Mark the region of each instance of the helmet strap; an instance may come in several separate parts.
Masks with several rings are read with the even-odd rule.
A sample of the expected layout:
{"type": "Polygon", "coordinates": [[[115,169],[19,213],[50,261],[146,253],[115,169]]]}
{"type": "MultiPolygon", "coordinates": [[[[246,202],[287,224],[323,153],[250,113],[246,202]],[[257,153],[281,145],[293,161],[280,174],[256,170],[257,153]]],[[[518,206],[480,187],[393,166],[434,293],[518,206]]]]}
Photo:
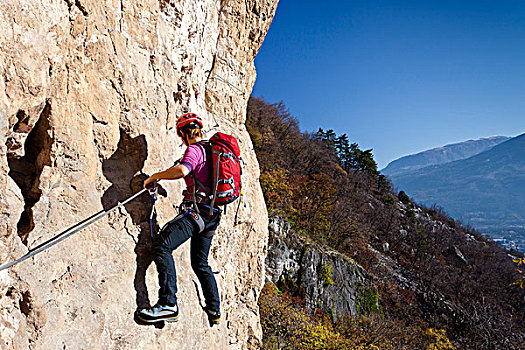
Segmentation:
{"type": "Polygon", "coordinates": [[[181,133],[181,137],[183,141],[183,143],[187,146],[189,146],[189,137],[186,133],[182,132],[181,133]]]}

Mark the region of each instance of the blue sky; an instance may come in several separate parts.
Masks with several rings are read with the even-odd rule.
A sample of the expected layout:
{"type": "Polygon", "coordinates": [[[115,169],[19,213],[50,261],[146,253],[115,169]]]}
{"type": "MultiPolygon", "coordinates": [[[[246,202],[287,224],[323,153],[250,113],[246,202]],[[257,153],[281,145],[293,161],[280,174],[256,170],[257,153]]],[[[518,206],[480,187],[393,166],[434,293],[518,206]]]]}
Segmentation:
{"type": "Polygon", "coordinates": [[[363,149],[373,148],[375,158],[381,168],[401,156],[456,142],[498,135],[515,136],[525,132],[525,1],[423,1],[346,1],[280,0],[276,15],[255,62],[258,76],[253,92],[254,96],[263,97],[269,102],[283,101],[290,111],[298,120],[303,131],[315,131],[319,128],[333,129],[339,134],[346,133],[352,142],[358,142],[363,149]]]}

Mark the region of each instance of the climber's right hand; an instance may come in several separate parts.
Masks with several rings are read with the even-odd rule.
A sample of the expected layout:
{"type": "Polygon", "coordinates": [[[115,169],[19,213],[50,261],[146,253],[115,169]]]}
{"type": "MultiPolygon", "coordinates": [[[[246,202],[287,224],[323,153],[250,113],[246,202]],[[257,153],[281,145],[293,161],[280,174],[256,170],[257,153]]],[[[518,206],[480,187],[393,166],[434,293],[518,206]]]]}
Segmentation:
{"type": "Polygon", "coordinates": [[[152,189],[156,187],[157,183],[158,180],[151,176],[145,180],[143,185],[145,189],[152,189]]]}

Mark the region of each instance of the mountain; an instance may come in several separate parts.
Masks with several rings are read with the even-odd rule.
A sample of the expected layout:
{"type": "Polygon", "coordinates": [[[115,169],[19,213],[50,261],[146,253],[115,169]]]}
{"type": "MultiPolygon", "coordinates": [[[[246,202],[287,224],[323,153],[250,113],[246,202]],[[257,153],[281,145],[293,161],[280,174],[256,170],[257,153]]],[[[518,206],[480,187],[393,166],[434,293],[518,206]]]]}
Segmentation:
{"type": "MultiPolygon", "coordinates": [[[[422,207],[412,202],[405,196],[397,195],[376,169],[374,160],[356,144],[348,145],[348,136],[320,130],[315,135],[301,132],[297,120],[291,116],[283,103],[270,104],[259,98],[249,98],[246,122],[259,163],[261,184],[270,217],[268,252],[265,262],[266,282],[259,299],[263,337],[262,349],[284,348],[305,349],[354,349],[364,347],[382,349],[523,349],[525,342],[525,301],[522,288],[512,283],[523,280],[507,250],[471,228],[467,228],[438,210],[422,207]]],[[[523,137],[498,146],[500,151],[488,160],[501,168],[513,163],[504,157],[519,158],[523,137]]]]}
{"type": "Polygon", "coordinates": [[[417,201],[429,205],[437,204],[442,207],[451,215],[471,224],[478,229],[483,230],[492,229],[500,227],[525,227],[525,133],[469,158],[448,163],[424,168],[407,173],[392,175],[391,179],[396,187],[403,190],[417,201]]]}
{"type": "Polygon", "coordinates": [[[451,144],[421,152],[416,154],[405,156],[391,162],[381,171],[385,175],[392,176],[414,171],[428,166],[444,164],[450,162],[467,158],[483,152],[497,145],[510,139],[510,137],[500,136],[491,137],[451,144]]]}

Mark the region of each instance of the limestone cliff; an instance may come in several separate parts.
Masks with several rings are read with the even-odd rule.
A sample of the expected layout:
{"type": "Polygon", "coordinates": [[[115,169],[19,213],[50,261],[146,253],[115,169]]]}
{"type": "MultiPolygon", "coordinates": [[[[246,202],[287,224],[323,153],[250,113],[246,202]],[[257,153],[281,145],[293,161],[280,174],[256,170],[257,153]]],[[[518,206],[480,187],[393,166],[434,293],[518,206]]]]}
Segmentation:
{"type": "MultiPolygon", "coordinates": [[[[209,137],[217,129],[237,136],[246,162],[243,180],[246,206],[240,200],[230,207],[213,242],[210,263],[217,274],[225,322],[218,328],[210,328],[200,307],[187,244],[174,253],[179,277],[179,295],[182,319],[161,329],[136,324],[133,319],[135,309],[155,302],[157,290],[156,271],[149,254],[150,236],[147,220],[152,204],[147,194],[45,252],[0,274],[0,347],[7,349],[210,349],[234,349],[257,348],[261,337],[258,315],[257,298],[263,282],[267,232],[267,216],[258,182],[258,164],[244,123],[246,103],[255,79],[254,59],[274,15],[278,0],[155,0],[143,1],[111,0],[8,0],[0,2],[0,197],[0,263],[20,256],[74,223],[104,208],[108,208],[139,190],[145,175],[171,166],[183,153],[174,128],[176,117],[183,112],[194,111],[204,118],[209,137]]],[[[180,182],[163,182],[166,197],[158,201],[155,226],[163,225],[175,215],[182,187],[180,182]]]]}
{"type": "Polygon", "coordinates": [[[320,309],[329,314],[335,319],[348,315],[355,315],[359,312],[364,312],[368,308],[378,308],[377,300],[368,300],[367,295],[377,295],[372,276],[362,267],[354,261],[335,251],[324,248],[317,244],[309,242],[290,228],[290,224],[281,217],[275,216],[269,219],[269,234],[268,253],[266,259],[266,280],[275,284],[281,284],[292,293],[304,298],[306,307],[311,310],[320,309]],[[369,305],[372,301],[373,305],[369,305]]]}

